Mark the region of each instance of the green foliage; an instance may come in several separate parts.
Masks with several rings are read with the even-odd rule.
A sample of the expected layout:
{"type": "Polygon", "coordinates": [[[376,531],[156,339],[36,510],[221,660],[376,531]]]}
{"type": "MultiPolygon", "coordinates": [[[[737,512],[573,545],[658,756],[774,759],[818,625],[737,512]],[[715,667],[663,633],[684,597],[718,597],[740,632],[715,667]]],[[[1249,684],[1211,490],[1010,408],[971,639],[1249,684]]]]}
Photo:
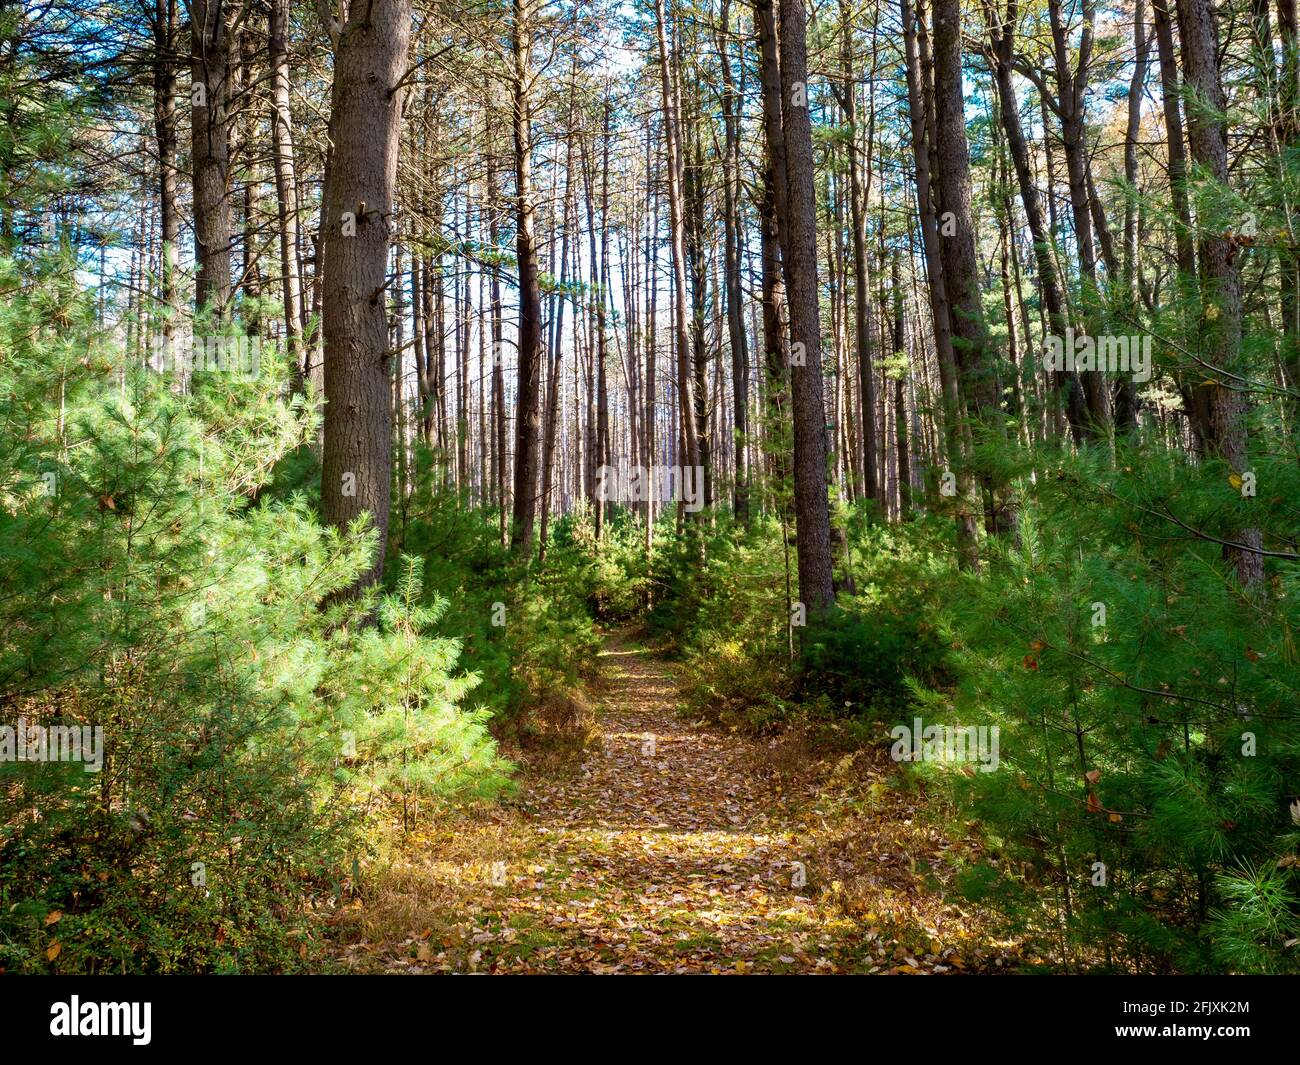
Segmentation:
{"type": "Polygon", "coordinates": [[[656,599],[647,621],[683,653],[691,711],[759,730],[839,716],[861,742],[878,742],[886,723],[998,728],[997,769],[947,761],[920,761],[905,768],[908,779],[934,788],[936,816],[954,813],[983,834],[988,857],[957,878],[969,896],[1003,911],[1010,934],[1039,934],[1068,966],[1133,971],[1295,972],[1297,965],[1299,819],[1300,733],[1296,715],[1296,566],[1288,553],[1300,483],[1294,463],[1263,454],[1254,462],[1258,495],[1243,494],[1237,472],[1146,440],[1139,451],[1027,456],[1016,447],[988,440],[981,447],[1015,493],[1018,525],[1010,536],[984,538],[979,570],[956,569],[951,519],[935,516],[889,527],[851,511],[841,577],[853,577],[831,613],[793,632],[787,626],[782,525],[769,517],[747,532],[724,523],[680,537],[661,527],[651,576],[656,599]],[[1246,593],[1221,545],[1249,524],[1279,549],[1263,587],[1246,593]]]}
{"type": "Polygon", "coordinates": [[[684,654],[694,710],[764,730],[800,714],[881,721],[910,702],[910,683],[937,683],[943,676],[945,652],[936,626],[927,619],[935,576],[950,569],[939,523],[921,523],[899,530],[871,522],[865,511],[848,519],[849,547],[843,570],[852,574],[855,593],[843,592],[831,614],[798,625],[791,609],[798,596],[794,545],[787,549],[780,520],[761,518],[749,530],[723,523],[701,542],[682,535],[657,544],[653,584],[660,595],[647,619],[653,630],[673,641],[684,654]]]}
{"type": "Polygon", "coordinates": [[[999,727],[1001,768],[968,776],[936,762],[925,766],[998,841],[1008,872],[1048,886],[1055,899],[1054,925],[1064,953],[1082,964],[1098,964],[1098,944],[1106,944],[1105,961],[1116,967],[1192,970],[1294,971],[1298,959],[1282,943],[1295,932],[1294,839],[1286,869],[1259,873],[1277,862],[1300,769],[1300,734],[1295,713],[1297,608],[1294,563],[1275,563],[1267,588],[1244,594],[1213,535],[1225,537],[1247,519],[1271,539],[1288,526],[1287,505],[1300,487],[1293,468],[1267,465],[1271,500],[1245,501],[1216,462],[1193,466],[1183,455],[1147,444],[1141,457],[1121,453],[1118,470],[1098,457],[1062,458],[1040,470],[1034,493],[1025,492],[1016,538],[988,543],[983,570],[959,576],[945,595],[942,620],[953,644],[958,685],[922,694],[919,713],[929,722],[999,727]]]}
{"type": "Polygon", "coordinates": [[[575,592],[582,597],[589,613],[602,622],[622,622],[634,617],[643,607],[650,593],[652,579],[645,554],[644,525],[626,508],[609,504],[602,538],[597,542],[592,514],[585,506],[561,518],[555,525],[554,545],[576,582],[575,592]]]}
{"type": "Polygon", "coordinates": [[[266,358],[255,381],[200,371],[186,383],[130,364],[93,327],[93,308],[61,260],[16,267],[0,259],[0,529],[0,725],[102,728],[102,764],[97,773],[72,762],[0,760],[0,965],[10,971],[245,971],[289,968],[308,957],[312,916],[356,885],[352,874],[367,848],[365,827],[386,798],[472,797],[497,791],[507,771],[485,729],[485,714],[460,710],[474,679],[457,672],[458,644],[431,636],[441,604],[425,605],[419,563],[405,562],[394,594],[322,608],[333,592],[349,587],[373,548],[373,533],[359,526],[343,535],[323,527],[302,497],[261,494],[273,468],[315,432],[310,404],[284,402],[285,367],[266,358]]]}
{"type": "Polygon", "coordinates": [[[1225,906],[1211,913],[1211,936],[1215,961],[1229,971],[1247,973],[1295,972],[1294,960],[1287,956],[1300,934],[1300,896],[1297,892],[1294,877],[1272,868],[1243,866],[1238,871],[1225,871],[1216,877],[1216,886],[1225,906]]]}
{"type": "Polygon", "coordinates": [[[850,527],[850,563],[855,580],[853,594],[841,594],[830,614],[813,620],[801,638],[796,674],[805,697],[823,696],[841,713],[881,720],[908,708],[912,683],[935,684],[944,682],[946,647],[932,618],[935,582],[950,570],[938,521],[929,520],[903,527],[853,522],[850,527]]]}
{"type": "Polygon", "coordinates": [[[600,642],[587,608],[591,585],[590,560],[584,544],[567,533],[562,522],[549,548],[545,566],[523,559],[501,546],[495,514],[468,508],[455,492],[435,486],[428,462],[420,462],[424,472],[402,516],[393,522],[393,534],[402,550],[423,560],[425,584],[442,598],[433,631],[459,640],[464,664],[482,681],[469,700],[492,715],[519,715],[554,700],[568,698],[583,678],[594,675],[600,642]]]}

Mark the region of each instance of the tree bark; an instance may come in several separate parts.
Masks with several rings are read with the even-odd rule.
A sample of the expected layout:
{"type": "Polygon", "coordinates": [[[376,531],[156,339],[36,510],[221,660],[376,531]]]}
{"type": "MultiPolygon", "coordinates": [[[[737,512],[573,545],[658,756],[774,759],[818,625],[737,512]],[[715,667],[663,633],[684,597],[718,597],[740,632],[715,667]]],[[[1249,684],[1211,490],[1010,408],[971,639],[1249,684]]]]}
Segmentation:
{"type": "Polygon", "coordinates": [[[741,267],[744,228],[740,213],[740,117],[742,92],[737,92],[728,51],[730,0],[722,0],[718,49],[723,81],[723,115],[725,139],[723,161],[724,220],[726,309],[733,381],[733,437],[735,456],[735,471],[733,493],[733,512],[737,521],[747,527],[750,521],[749,494],[748,435],[749,360],[743,314],[741,267]]]}
{"type": "MultiPolygon", "coordinates": [[[[1188,139],[1193,161],[1225,189],[1229,179],[1224,92],[1219,67],[1217,22],[1212,0],[1178,0],[1177,8],[1187,89],[1197,101],[1188,110],[1188,139]]],[[[1213,219],[1201,219],[1199,247],[1203,308],[1198,334],[1199,347],[1212,375],[1233,373],[1239,368],[1242,333],[1242,298],[1236,245],[1213,219]]],[[[1245,398],[1226,381],[1213,380],[1196,386],[1194,411],[1208,455],[1218,456],[1238,475],[1248,470],[1249,462],[1245,398]]],[[[1258,529],[1241,529],[1236,539],[1241,546],[1225,549],[1242,585],[1249,587],[1263,580],[1262,538],[1258,529]]]]}
{"type": "Polygon", "coordinates": [[[853,259],[856,341],[862,414],[861,423],[861,464],[864,494],[883,506],[884,494],[877,474],[878,444],[876,429],[877,400],[873,363],[873,325],[867,252],[866,188],[861,157],[862,150],[856,126],[856,88],[853,70],[852,23],[849,0],[840,0],[841,35],[841,86],[839,97],[848,133],[848,153],[853,259]]]}
{"type": "MultiPolygon", "coordinates": [[[[1134,39],[1135,61],[1129,89],[1124,157],[1126,190],[1123,239],[1122,296],[1129,318],[1136,319],[1139,303],[1137,276],[1139,249],[1138,183],[1139,177],[1138,152],[1143,95],[1147,70],[1149,43],[1144,0],[1136,0],[1134,15],[1134,39]]],[[[1137,401],[1136,388],[1130,377],[1121,377],[1117,385],[1114,418],[1117,433],[1127,434],[1137,430],[1137,401]]]]}
{"type": "Polygon", "coordinates": [[[782,127],[785,144],[788,224],[783,258],[790,313],[791,357],[791,399],[794,433],[794,472],[799,596],[810,618],[826,610],[834,601],[827,477],[828,442],[822,380],[820,318],[817,273],[816,200],[807,77],[806,27],[803,0],[781,0],[778,42],[782,96],[782,127]]]}
{"type": "Polygon", "coordinates": [[[685,229],[683,201],[683,167],[679,118],[676,107],[667,34],[667,19],[664,0],[655,0],[655,9],[663,114],[664,135],[667,155],[670,244],[672,256],[674,327],[677,366],[678,404],[684,447],[680,465],[690,468],[692,478],[701,465],[700,441],[697,427],[694,382],[690,368],[691,352],[687,315],[685,229]]]}
{"type": "MultiPolygon", "coordinates": [[[[991,63],[998,91],[1000,118],[1007,140],[1034,249],[1040,290],[1052,332],[1063,341],[1069,324],[1063,292],[1063,283],[1057,267],[1039,193],[1030,168],[1029,152],[1022,126],[1012,76],[1016,29],[1019,17],[1018,0],[1007,0],[1005,16],[1001,18],[992,3],[987,10],[991,48],[991,63]]],[[[1076,372],[1061,370],[1053,373],[1053,384],[1064,404],[1067,419],[1076,444],[1081,444],[1092,431],[1081,384],[1076,372]]]]}
{"type": "Polygon", "coordinates": [[[1187,175],[1186,153],[1180,101],[1181,94],[1169,4],[1171,0],[1153,0],[1153,12],[1162,88],[1162,107],[1166,133],[1167,160],[1171,199],[1174,208],[1175,224],[1176,259],[1180,276],[1195,288],[1195,256],[1192,235],[1190,207],[1186,183],[1187,175]]]}
{"type": "Polygon", "coordinates": [[[196,274],[196,304],[200,310],[209,308],[218,322],[228,315],[232,292],[231,255],[231,223],[229,193],[229,130],[228,119],[230,75],[224,4],[223,0],[193,0],[191,7],[192,141],[193,200],[196,274]]]}
{"type": "Polygon", "coordinates": [[[178,245],[180,233],[180,219],[177,190],[178,129],[176,100],[178,79],[176,50],[177,20],[176,0],[155,0],[153,23],[155,53],[154,64],[154,111],[159,170],[159,214],[161,249],[160,298],[163,306],[159,332],[170,359],[174,353],[172,349],[178,304],[178,245]]]}
{"type": "Polygon", "coordinates": [[[957,376],[957,363],[953,339],[952,316],[941,246],[935,190],[932,183],[931,157],[934,151],[932,96],[922,56],[921,38],[924,33],[924,19],[917,19],[912,0],[899,0],[905,51],[909,107],[918,209],[927,273],[943,415],[938,420],[943,433],[945,448],[957,484],[959,503],[954,516],[959,563],[968,568],[978,564],[976,518],[969,504],[970,481],[957,376]]]}
{"type": "Polygon", "coordinates": [[[343,530],[362,514],[368,512],[379,537],[374,558],[352,589],[353,594],[379,581],[383,572],[391,491],[392,427],[392,356],[388,344],[386,281],[403,91],[398,85],[404,71],[411,27],[410,0],[393,0],[353,10],[337,36],[329,130],[333,151],[327,178],[322,245],[325,396],[322,510],[326,521],[343,530]]]}
{"type": "MultiPolygon", "coordinates": [[[[981,304],[972,209],[969,152],[965,126],[961,63],[960,0],[934,0],[932,11],[934,59],[936,190],[940,208],[951,231],[945,232],[940,247],[961,384],[967,405],[984,426],[997,432],[1002,426],[996,361],[987,332],[981,304]]],[[[998,495],[1002,488],[987,473],[982,478],[988,532],[1006,532],[1010,517],[998,495]]]]}
{"type": "Polygon", "coordinates": [[[276,189],[282,301],[285,324],[285,337],[292,368],[292,389],[300,395],[305,389],[304,362],[301,343],[302,331],[301,283],[302,267],[299,250],[297,192],[290,100],[290,77],[287,40],[290,0],[270,0],[268,53],[271,78],[271,116],[272,148],[276,189]]]}
{"type": "Polygon", "coordinates": [[[513,56],[513,123],[516,188],[516,244],[519,284],[518,370],[516,398],[516,436],[511,547],[516,553],[527,554],[532,542],[536,512],[539,468],[541,335],[541,306],[532,183],[532,116],[530,56],[535,0],[515,0],[512,30],[513,56]]]}

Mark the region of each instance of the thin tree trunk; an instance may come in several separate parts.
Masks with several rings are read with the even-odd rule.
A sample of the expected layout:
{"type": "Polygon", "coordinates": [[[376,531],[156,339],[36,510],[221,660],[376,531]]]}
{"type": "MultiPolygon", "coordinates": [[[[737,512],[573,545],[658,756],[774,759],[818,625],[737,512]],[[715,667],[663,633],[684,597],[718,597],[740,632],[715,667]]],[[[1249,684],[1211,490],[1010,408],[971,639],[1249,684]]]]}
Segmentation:
{"type": "Polygon", "coordinates": [[[285,337],[292,368],[291,388],[300,395],[305,390],[304,361],[301,342],[301,289],[302,265],[299,252],[296,169],[294,155],[290,99],[290,78],[287,41],[290,0],[271,0],[268,53],[272,84],[271,111],[272,150],[276,188],[282,300],[285,324],[285,337]]]}
{"type": "Polygon", "coordinates": [[[162,305],[160,331],[169,362],[173,354],[175,320],[178,310],[178,245],[180,233],[177,181],[178,128],[176,100],[178,79],[176,50],[177,20],[176,0],[155,0],[154,17],[155,52],[154,65],[154,110],[159,169],[159,217],[161,244],[160,297],[162,305]]]}
{"type": "Polygon", "coordinates": [[[663,114],[663,123],[667,157],[670,242],[672,256],[674,328],[677,367],[678,409],[681,422],[684,451],[676,464],[690,469],[690,476],[695,477],[701,466],[701,452],[697,424],[693,377],[690,368],[691,351],[687,317],[685,227],[683,200],[683,166],[679,120],[675,104],[664,0],[655,0],[655,9],[663,114]]]}
{"type": "Polygon", "coordinates": [[[744,227],[740,215],[739,192],[740,168],[740,116],[742,91],[737,91],[728,52],[730,1],[722,0],[718,49],[723,81],[723,109],[725,140],[723,162],[724,220],[726,308],[731,356],[733,391],[733,436],[735,456],[735,472],[733,486],[733,512],[737,521],[746,526],[750,523],[749,498],[749,473],[747,459],[749,378],[749,361],[743,315],[741,264],[744,227]]]}
{"type": "Polygon", "coordinates": [[[922,61],[921,36],[924,32],[924,21],[917,19],[912,0],[900,0],[905,51],[911,131],[919,218],[928,277],[932,321],[943,415],[937,420],[942,428],[947,456],[960,498],[955,519],[958,557],[961,565],[972,568],[978,561],[975,515],[969,505],[970,488],[957,379],[957,366],[952,334],[951,315],[931,172],[932,136],[928,86],[922,83],[926,68],[922,61]]]}
{"type": "MultiPolygon", "coordinates": [[[[1023,131],[1012,76],[1015,34],[1019,13],[1017,0],[1007,0],[1006,12],[999,25],[997,9],[990,4],[988,11],[992,66],[998,91],[1000,116],[1015,170],[1036,259],[1038,283],[1052,333],[1064,342],[1068,325],[1062,282],[1053,252],[1051,235],[1047,227],[1038,190],[1030,168],[1029,151],[1023,131]]],[[[1075,371],[1058,370],[1053,372],[1053,384],[1064,405],[1067,418],[1076,444],[1081,444],[1091,432],[1081,383],[1075,371]]]]}
{"type": "Polygon", "coordinates": [[[519,278],[519,340],[516,403],[516,437],[511,544],[512,551],[527,555],[532,542],[537,503],[540,429],[541,305],[532,185],[531,77],[530,56],[535,0],[515,0],[513,27],[513,122],[516,187],[516,243],[519,278]]]}
{"type": "Polygon", "coordinates": [[[877,474],[878,448],[875,413],[878,405],[875,386],[873,362],[873,324],[867,251],[866,191],[861,156],[862,151],[856,124],[856,88],[853,70],[852,23],[849,0],[840,0],[841,34],[841,87],[839,95],[848,134],[848,154],[852,234],[857,360],[862,413],[861,426],[861,462],[865,495],[883,505],[884,497],[877,474]]]}
{"type": "MultiPolygon", "coordinates": [[[[1139,244],[1138,182],[1139,178],[1138,151],[1143,97],[1147,68],[1149,39],[1147,35],[1145,0],[1136,0],[1134,15],[1134,39],[1135,61],[1129,88],[1124,156],[1124,167],[1126,188],[1123,238],[1122,293],[1128,316],[1136,320],[1139,303],[1137,280],[1139,244]]],[[[1136,388],[1131,378],[1123,376],[1117,384],[1114,416],[1117,433],[1126,434],[1133,432],[1137,426],[1137,401],[1136,388]]]]}

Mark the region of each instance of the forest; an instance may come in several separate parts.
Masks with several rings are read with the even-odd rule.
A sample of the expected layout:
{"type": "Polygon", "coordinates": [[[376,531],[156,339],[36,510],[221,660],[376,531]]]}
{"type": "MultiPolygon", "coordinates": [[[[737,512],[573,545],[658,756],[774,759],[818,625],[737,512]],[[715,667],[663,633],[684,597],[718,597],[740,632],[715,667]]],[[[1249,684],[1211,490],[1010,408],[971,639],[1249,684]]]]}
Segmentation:
{"type": "Polygon", "coordinates": [[[0,0],[0,972],[14,974],[486,974],[1275,975],[1300,973],[1300,52],[1292,0],[0,0]]]}

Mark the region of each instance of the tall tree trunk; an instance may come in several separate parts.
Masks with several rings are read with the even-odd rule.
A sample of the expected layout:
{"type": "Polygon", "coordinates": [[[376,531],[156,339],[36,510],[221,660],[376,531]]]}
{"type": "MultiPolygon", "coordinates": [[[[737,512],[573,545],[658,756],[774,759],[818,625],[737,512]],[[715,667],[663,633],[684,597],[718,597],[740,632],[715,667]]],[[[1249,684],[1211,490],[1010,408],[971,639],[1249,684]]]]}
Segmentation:
{"type": "MultiPolygon", "coordinates": [[[[653,207],[649,210],[650,220],[645,241],[644,261],[645,271],[651,281],[647,309],[645,406],[642,463],[643,468],[648,475],[657,457],[657,336],[656,332],[659,271],[654,267],[657,257],[654,252],[659,227],[660,213],[658,183],[653,181],[652,146],[650,130],[647,123],[646,149],[647,198],[653,197],[653,207]],[[649,186],[654,185],[653,195],[649,186]]],[[[644,550],[648,561],[653,555],[653,532],[655,516],[654,477],[647,476],[644,506],[644,550]]]]}
{"type": "Polygon", "coordinates": [[[861,427],[861,464],[865,495],[883,505],[884,495],[877,475],[878,443],[876,428],[877,401],[873,363],[873,324],[867,251],[866,189],[861,155],[862,150],[856,123],[856,87],[853,69],[852,22],[849,0],[840,0],[841,42],[841,87],[838,95],[848,133],[848,153],[854,284],[857,359],[862,412],[861,427]]]}
{"type": "MultiPolygon", "coordinates": [[[[1139,304],[1137,277],[1139,246],[1138,182],[1139,178],[1138,151],[1143,97],[1147,68],[1149,39],[1147,35],[1145,1],[1136,0],[1134,15],[1134,67],[1129,86],[1124,162],[1126,188],[1123,238],[1122,295],[1128,319],[1136,321],[1139,304]]],[[[1117,385],[1114,418],[1117,433],[1125,434],[1133,432],[1137,426],[1137,403],[1136,388],[1130,377],[1121,377],[1117,385]]]]}
{"type": "Polygon", "coordinates": [[[177,0],[155,0],[153,22],[155,55],[154,62],[154,112],[159,168],[159,215],[161,246],[160,297],[162,305],[160,334],[169,359],[175,354],[172,349],[178,304],[178,245],[180,234],[177,180],[178,131],[176,97],[177,93],[177,0]]]}
{"type": "MultiPolygon", "coordinates": [[[[1282,51],[1278,90],[1278,150],[1282,168],[1286,173],[1300,130],[1300,44],[1297,33],[1297,9],[1295,0],[1277,0],[1278,30],[1282,51]]],[[[1279,252],[1279,265],[1281,300],[1280,313],[1283,331],[1282,353],[1290,388],[1300,393],[1300,257],[1291,248],[1279,252]]],[[[1300,399],[1293,404],[1293,410],[1300,409],[1300,399]]]]}
{"type": "MultiPolygon", "coordinates": [[[[1194,334],[1194,325],[1190,318],[1195,312],[1193,308],[1200,298],[1187,176],[1188,172],[1181,99],[1182,95],[1173,31],[1173,15],[1172,0],[1153,0],[1153,22],[1156,38],[1162,89],[1162,106],[1166,135],[1168,177],[1173,208],[1177,271],[1176,290],[1184,319],[1183,332],[1186,337],[1194,334]]],[[[1206,446],[1200,435],[1201,423],[1192,414],[1195,402],[1190,385],[1180,376],[1178,385],[1198,449],[1204,453],[1206,446]]]]}
{"type": "Polygon", "coordinates": [[[262,291],[259,230],[261,153],[252,151],[252,143],[257,130],[258,114],[251,101],[255,76],[252,42],[246,19],[241,30],[230,37],[229,64],[233,79],[231,124],[232,138],[230,156],[239,162],[235,171],[241,175],[242,193],[242,253],[238,287],[246,300],[243,329],[250,336],[260,336],[262,328],[260,302],[262,291]]]}
{"type": "Polygon", "coordinates": [[[232,295],[231,252],[231,222],[229,192],[229,104],[230,76],[224,0],[191,0],[192,25],[192,161],[197,307],[211,309],[219,322],[227,316],[232,295]]]}
{"type": "Polygon", "coordinates": [[[554,471],[554,457],[558,433],[563,342],[564,309],[568,298],[566,290],[568,278],[573,192],[572,172],[573,162],[572,146],[574,115],[574,100],[571,88],[569,103],[569,125],[565,140],[565,181],[561,211],[561,242],[559,254],[559,292],[555,300],[550,359],[548,367],[546,406],[543,431],[541,506],[539,549],[539,564],[545,562],[548,540],[549,519],[554,471]]]}
{"type": "Polygon", "coordinates": [[[674,332],[676,350],[678,406],[684,449],[677,464],[690,469],[690,477],[696,477],[701,465],[701,452],[697,426],[694,382],[690,368],[691,352],[687,317],[685,227],[683,200],[683,180],[684,168],[668,40],[665,0],[655,0],[655,9],[663,114],[663,123],[667,157],[670,242],[672,252],[674,332]]]}
{"type": "Polygon", "coordinates": [[[817,273],[816,201],[808,87],[805,14],[803,0],[781,0],[778,42],[782,95],[782,129],[785,143],[788,223],[783,258],[790,313],[791,357],[791,399],[794,433],[794,470],[799,596],[810,617],[826,610],[834,600],[827,476],[828,441],[822,379],[820,318],[817,273]]]}
{"type": "MultiPolygon", "coordinates": [[[[991,48],[991,62],[998,91],[1000,118],[1007,140],[1034,248],[1039,286],[1052,333],[1064,342],[1068,325],[1062,282],[1053,252],[1051,236],[1044,216],[1040,197],[1030,166],[1029,151],[1023,131],[1012,76],[1016,29],[1019,17],[1018,0],[1007,0],[1005,16],[1000,18],[995,6],[990,4],[987,11],[991,48]]],[[[1081,382],[1074,371],[1059,370],[1053,372],[1053,384],[1064,403],[1066,415],[1076,444],[1080,444],[1093,431],[1087,413],[1081,382]]]]}
{"type": "Polygon", "coordinates": [[[405,544],[406,508],[409,490],[407,405],[404,394],[405,336],[405,317],[406,305],[403,288],[403,246],[399,243],[394,246],[393,274],[396,285],[392,324],[390,328],[391,346],[394,353],[393,398],[395,414],[397,470],[398,506],[400,517],[400,531],[397,538],[399,552],[405,544]]]}
{"type": "MultiPolygon", "coordinates": [[[[1071,67],[1070,29],[1064,23],[1061,0],[1049,0],[1048,8],[1058,91],[1056,109],[1061,122],[1062,144],[1066,159],[1067,179],[1079,261],[1084,319],[1089,332],[1093,332],[1099,309],[1099,300],[1093,220],[1088,172],[1085,95],[1093,45],[1094,0],[1083,0],[1083,22],[1079,40],[1077,67],[1071,67]]],[[[1109,385],[1103,372],[1094,370],[1080,373],[1093,435],[1100,437],[1108,436],[1111,418],[1109,385]]]]}
{"type": "MultiPolygon", "coordinates": [[[[900,519],[905,522],[912,517],[911,475],[911,464],[905,392],[905,383],[908,371],[900,367],[895,378],[894,400],[899,512],[900,519]]],[[[899,254],[896,250],[892,256],[891,267],[893,318],[893,348],[896,356],[906,356],[906,334],[904,310],[904,293],[900,276],[899,254]]]]}
{"type": "MultiPolygon", "coordinates": [[[[944,232],[941,251],[962,390],[967,404],[984,426],[996,430],[1002,425],[996,364],[981,305],[971,194],[969,151],[965,126],[961,63],[960,0],[934,0],[932,11],[934,60],[936,189],[939,205],[951,232],[944,232]]],[[[998,495],[1002,488],[986,474],[982,477],[988,532],[1006,532],[1010,517],[998,495]]]]}
{"type": "MultiPolygon", "coordinates": [[[[723,160],[724,226],[724,279],[726,294],[726,308],[731,357],[733,392],[733,436],[735,456],[735,472],[733,490],[733,511],[737,521],[746,526],[750,523],[749,497],[748,434],[749,360],[744,322],[741,271],[744,227],[740,214],[740,114],[743,89],[737,90],[729,56],[730,18],[730,0],[722,0],[717,46],[723,81],[723,117],[725,138],[723,160]]],[[[743,84],[744,68],[742,64],[741,75],[743,84]]]]}
{"type": "Polygon", "coordinates": [[[899,0],[905,51],[909,109],[919,217],[927,272],[943,414],[938,420],[943,433],[947,460],[952,466],[960,503],[954,516],[959,563],[970,568],[978,562],[975,514],[969,505],[970,479],[962,427],[963,417],[958,391],[956,354],[954,348],[950,307],[931,171],[933,110],[930,105],[927,66],[922,57],[921,37],[924,33],[924,19],[917,19],[912,0],[899,0]]]}
{"type": "Polygon", "coordinates": [[[431,447],[431,422],[427,413],[431,408],[431,386],[428,379],[425,343],[426,338],[424,285],[421,255],[413,244],[411,259],[410,280],[412,301],[413,347],[418,403],[420,440],[426,448],[431,447]]]}
{"type": "Polygon", "coordinates": [[[297,188],[292,129],[288,48],[288,29],[290,0],[271,0],[268,50],[271,80],[271,115],[272,147],[277,198],[277,216],[280,253],[281,288],[286,342],[292,367],[292,388],[295,393],[301,393],[305,387],[303,356],[301,341],[301,289],[302,267],[299,250],[297,188]]]}
{"type": "MultiPolygon", "coordinates": [[[[1229,178],[1224,94],[1219,66],[1217,22],[1212,0],[1179,0],[1177,7],[1187,89],[1197,102],[1188,109],[1188,139],[1193,161],[1226,190],[1229,178]]],[[[1235,374],[1240,368],[1242,329],[1242,298],[1236,245],[1213,219],[1202,219],[1199,253],[1204,307],[1198,334],[1201,357],[1212,373],[1235,374]]],[[[1249,462],[1245,398],[1235,387],[1212,378],[1196,387],[1194,411],[1208,454],[1219,457],[1238,475],[1248,470],[1249,462]]],[[[1239,546],[1226,549],[1242,585],[1250,587],[1263,579],[1262,537],[1258,529],[1242,529],[1236,538],[1239,546]]]]}
{"type": "MultiPolygon", "coordinates": [[[[456,422],[457,464],[456,468],[458,496],[468,501],[467,487],[470,475],[470,426],[468,414],[468,388],[469,350],[472,309],[470,295],[470,276],[468,270],[458,270],[453,285],[454,293],[460,293],[454,300],[457,336],[456,349],[456,422]],[[463,292],[460,278],[463,273],[463,292]]],[[[466,235],[468,237],[468,204],[465,205],[466,235]]]]}
{"type": "Polygon", "coordinates": [[[1162,88],[1162,107],[1165,126],[1169,184],[1175,220],[1176,259],[1180,276],[1195,287],[1195,258],[1187,183],[1186,153],[1180,100],[1181,95],[1169,0],[1152,0],[1154,21],[1162,88]]]}
{"type": "Polygon", "coordinates": [[[791,471],[790,456],[784,430],[788,417],[789,365],[788,310],[781,258],[787,199],[786,188],[785,150],[780,103],[781,89],[773,0],[755,0],[755,25],[760,47],[763,112],[766,148],[761,196],[759,203],[761,251],[762,316],[765,377],[765,402],[769,432],[770,475],[782,493],[791,471]]]}
{"type": "Polygon", "coordinates": [[[379,538],[373,561],[354,586],[354,592],[379,581],[383,572],[391,490],[392,428],[392,359],[388,344],[386,293],[388,258],[403,90],[399,86],[406,62],[411,25],[410,0],[392,1],[354,9],[337,34],[329,132],[334,151],[326,181],[325,223],[322,234],[323,310],[325,399],[322,510],[327,521],[342,530],[363,513],[369,513],[379,538]]]}
{"type": "Polygon", "coordinates": [[[516,244],[519,279],[518,372],[516,398],[516,437],[511,547],[516,553],[527,554],[532,542],[536,512],[539,468],[541,335],[541,305],[532,185],[532,115],[530,53],[536,0],[515,0],[513,27],[513,123],[516,188],[516,244]]]}
{"type": "MultiPolygon", "coordinates": [[[[600,210],[600,228],[599,273],[596,310],[596,380],[597,428],[596,435],[597,465],[605,465],[609,462],[610,438],[609,401],[607,378],[607,306],[609,286],[609,190],[608,186],[611,103],[607,95],[604,105],[603,153],[600,210]]],[[[596,501],[596,534],[598,539],[603,536],[608,500],[601,498],[596,501]]]]}
{"type": "MultiPolygon", "coordinates": [[[[491,267],[490,291],[492,348],[491,411],[492,432],[493,498],[499,509],[499,536],[502,547],[509,544],[508,503],[506,484],[506,443],[507,437],[504,395],[504,347],[503,308],[501,290],[501,268],[495,261],[491,267]]],[[[498,210],[499,190],[494,156],[488,159],[488,208],[490,212],[489,234],[492,247],[497,252],[501,236],[498,210]]]]}
{"type": "Polygon", "coordinates": [[[685,149],[690,158],[684,169],[683,198],[686,222],[686,259],[688,267],[690,305],[691,371],[693,375],[694,414],[699,444],[700,463],[703,469],[704,506],[711,506],[714,471],[714,443],[709,421],[710,402],[707,374],[708,355],[705,335],[708,298],[708,273],[706,261],[707,198],[704,187],[705,165],[699,122],[693,112],[690,121],[682,120],[685,149]]]}

